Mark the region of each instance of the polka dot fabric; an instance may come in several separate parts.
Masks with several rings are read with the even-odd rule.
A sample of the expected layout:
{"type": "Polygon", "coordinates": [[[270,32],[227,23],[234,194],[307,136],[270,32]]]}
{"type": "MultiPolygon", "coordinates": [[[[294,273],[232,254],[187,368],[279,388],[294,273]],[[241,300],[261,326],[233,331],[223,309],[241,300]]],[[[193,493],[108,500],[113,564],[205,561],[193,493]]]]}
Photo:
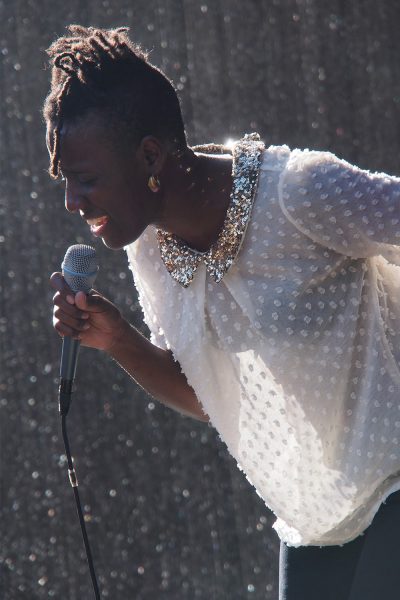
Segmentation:
{"type": "Polygon", "coordinates": [[[400,178],[361,170],[327,152],[305,151],[296,150],[292,153],[285,173],[280,183],[279,193],[281,206],[285,215],[305,234],[319,243],[336,251],[355,258],[363,258],[381,254],[398,264],[400,257],[400,213],[399,209],[400,195],[400,178]]]}
{"type": "Polygon", "coordinates": [[[277,518],[275,527],[281,539],[290,545],[339,545],[356,537],[369,525],[381,502],[392,492],[400,488],[400,299],[399,210],[400,179],[358,169],[328,153],[303,151],[278,146],[264,151],[251,218],[237,258],[219,284],[212,280],[201,263],[188,289],[172,279],[160,258],[155,229],[150,227],[127,251],[146,322],[151,330],[153,343],[171,349],[207,413],[241,469],[277,518]]]}

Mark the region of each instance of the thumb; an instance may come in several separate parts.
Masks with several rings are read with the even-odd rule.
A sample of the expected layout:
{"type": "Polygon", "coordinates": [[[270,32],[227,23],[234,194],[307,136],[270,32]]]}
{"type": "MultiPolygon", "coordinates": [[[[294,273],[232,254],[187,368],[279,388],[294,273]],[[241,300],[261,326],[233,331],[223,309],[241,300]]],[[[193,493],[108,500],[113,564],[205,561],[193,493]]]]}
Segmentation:
{"type": "Polygon", "coordinates": [[[97,293],[88,295],[81,291],[78,291],[75,296],[75,305],[81,310],[88,312],[101,312],[104,308],[104,300],[102,296],[97,293]]]}

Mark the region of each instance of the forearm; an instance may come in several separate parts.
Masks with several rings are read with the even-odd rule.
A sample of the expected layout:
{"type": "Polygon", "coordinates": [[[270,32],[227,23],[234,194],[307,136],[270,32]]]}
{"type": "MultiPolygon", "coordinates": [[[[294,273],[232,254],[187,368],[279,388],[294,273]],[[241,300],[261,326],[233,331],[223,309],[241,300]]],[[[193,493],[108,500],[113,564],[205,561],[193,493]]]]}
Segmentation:
{"type": "Polygon", "coordinates": [[[186,415],[207,422],[209,418],[204,413],[194,391],[189,385],[185,376],[182,372],[179,364],[175,361],[171,352],[157,347],[144,337],[132,326],[127,324],[122,334],[107,352],[143,389],[165,405],[186,415]]]}

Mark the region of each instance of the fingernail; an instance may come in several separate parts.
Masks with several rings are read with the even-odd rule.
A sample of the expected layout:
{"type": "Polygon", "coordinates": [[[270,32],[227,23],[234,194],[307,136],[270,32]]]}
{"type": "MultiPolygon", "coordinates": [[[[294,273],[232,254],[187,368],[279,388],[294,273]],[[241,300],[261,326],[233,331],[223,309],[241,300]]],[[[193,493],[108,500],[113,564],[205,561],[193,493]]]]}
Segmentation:
{"type": "Polygon", "coordinates": [[[68,295],[67,295],[66,299],[69,304],[75,304],[75,300],[74,296],[68,295]]]}
{"type": "Polygon", "coordinates": [[[89,314],[87,313],[82,313],[81,316],[81,318],[86,319],[90,318],[89,317],[89,314]]]}
{"type": "Polygon", "coordinates": [[[90,324],[89,323],[85,323],[82,328],[84,330],[86,330],[90,328],[90,324]]]}

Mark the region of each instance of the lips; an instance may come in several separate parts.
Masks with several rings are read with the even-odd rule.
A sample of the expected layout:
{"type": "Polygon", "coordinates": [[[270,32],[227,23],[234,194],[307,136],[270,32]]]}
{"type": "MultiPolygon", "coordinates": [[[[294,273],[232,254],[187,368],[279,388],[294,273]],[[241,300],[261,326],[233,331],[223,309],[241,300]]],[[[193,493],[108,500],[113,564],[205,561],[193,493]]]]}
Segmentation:
{"type": "Polygon", "coordinates": [[[109,220],[109,216],[104,215],[99,217],[88,219],[86,219],[91,231],[93,235],[98,236],[100,235],[107,224],[109,220]]]}

